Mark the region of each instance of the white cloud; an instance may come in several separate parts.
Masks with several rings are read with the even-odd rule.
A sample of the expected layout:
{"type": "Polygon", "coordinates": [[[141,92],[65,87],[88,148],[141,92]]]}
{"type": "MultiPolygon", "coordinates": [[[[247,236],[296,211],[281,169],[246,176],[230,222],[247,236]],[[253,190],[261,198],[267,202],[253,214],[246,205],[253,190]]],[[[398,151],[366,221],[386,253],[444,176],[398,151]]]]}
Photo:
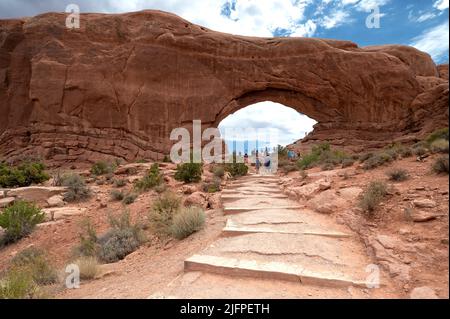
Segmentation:
{"type": "MultiPolygon", "coordinates": [[[[246,107],[230,115],[220,123],[219,128],[222,134],[229,128],[254,129],[262,129],[263,132],[271,129],[278,133],[278,144],[285,145],[289,144],[303,137],[312,130],[316,121],[292,109],[281,104],[270,102],[261,102],[246,107]]],[[[258,137],[254,134],[249,134],[245,139],[254,140],[258,137]]]]}
{"type": "Polygon", "coordinates": [[[420,50],[428,53],[436,62],[443,58],[448,54],[449,46],[449,22],[447,21],[442,24],[430,29],[426,30],[422,34],[418,36],[413,39],[410,45],[415,47],[420,50]]]}
{"type": "Polygon", "coordinates": [[[355,8],[359,11],[364,11],[366,12],[371,11],[375,8],[378,7],[378,8],[387,4],[391,1],[389,0],[362,0],[356,4],[355,8]]]}
{"type": "Polygon", "coordinates": [[[437,9],[442,11],[448,9],[449,7],[449,0],[437,0],[433,5],[433,7],[437,9]]]}
{"type": "Polygon", "coordinates": [[[306,23],[298,25],[294,28],[292,34],[291,32],[290,37],[309,37],[313,36],[316,31],[317,27],[316,22],[315,24],[312,20],[308,20],[306,23]]]}
{"type": "Polygon", "coordinates": [[[350,22],[350,14],[347,12],[342,10],[338,10],[334,12],[329,16],[326,16],[322,19],[321,24],[325,29],[329,29],[334,28],[343,24],[347,22],[350,22]]]}
{"type": "Polygon", "coordinates": [[[425,13],[419,16],[415,21],[418,22],[423,22],[425,21],[433,18],[437,16],[432,12],[428,12],[426,13],[425,13]]]}

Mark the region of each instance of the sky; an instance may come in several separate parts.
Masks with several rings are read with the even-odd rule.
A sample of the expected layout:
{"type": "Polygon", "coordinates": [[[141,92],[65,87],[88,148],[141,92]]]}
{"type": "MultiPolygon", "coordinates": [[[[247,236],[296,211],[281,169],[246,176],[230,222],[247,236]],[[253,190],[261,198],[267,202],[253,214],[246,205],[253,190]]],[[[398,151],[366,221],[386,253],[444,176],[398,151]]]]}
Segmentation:
{"type": "MultiPolygon", "coordinates": [[[[41,0],[0,0],[0,19],[30,16],[50,11],[63,12],[68,4],[77,4],[82,12],[120,13],[148,9],[157,9],[174,13],[192,22],[213,30],[242,35],[268,37],[278,36],[289,37],[312,37],[342,39],[355,42],[360,46],[387,44],[399,44],[410,45],[428,53],[436,63],[449,63],[449,0],[188,0],[41,0]]],[[[311,132],[314,121],[290,109],[271,102],[264,102],[239,111],[232,115],[221,123],[221,129],[229,125],[256,126],[262,123],[272,123],[275,115],[277,123],[286,123],[284,128],[278,128],[284,139],[289,142],[304,136],[304,132],[311,132]]]]}

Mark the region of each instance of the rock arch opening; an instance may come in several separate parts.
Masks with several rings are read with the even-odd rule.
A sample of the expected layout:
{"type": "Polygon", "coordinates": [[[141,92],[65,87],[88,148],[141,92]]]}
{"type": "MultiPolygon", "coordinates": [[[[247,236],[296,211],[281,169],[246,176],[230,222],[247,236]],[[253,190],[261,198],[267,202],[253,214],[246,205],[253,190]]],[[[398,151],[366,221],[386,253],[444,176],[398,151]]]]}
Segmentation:
{"type": "Polygon", "coordinates": [[[305,115],[290,107],[283,104],[270,101],[265,101],[252,104],[239,109],[223,118],[218,125],[221,135],[227,146],[228,151],[245,154],[257,150],[276,147],[277,145],[286,146],[295,142],[303,138],[312,131],[317,121],[305,115]],[[268,141],[268,129],[275,138],[268,141]],[[236,136],[229,133],[237,131],[243,134],[236,136]]]}

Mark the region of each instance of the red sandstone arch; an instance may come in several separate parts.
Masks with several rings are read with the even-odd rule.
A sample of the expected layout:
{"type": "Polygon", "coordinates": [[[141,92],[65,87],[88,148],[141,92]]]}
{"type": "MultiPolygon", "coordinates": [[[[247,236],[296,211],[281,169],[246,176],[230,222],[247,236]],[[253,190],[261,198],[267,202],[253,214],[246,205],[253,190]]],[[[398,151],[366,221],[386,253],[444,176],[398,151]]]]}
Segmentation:
{"type": "Polygon", "coordinates": [[[85,14],[81,16],[81,27],[78,31],[65,29],[65,14],[46,14],[27,19],[0,21],[0,151],[0,156],[13,159],[24,154],[38,153],[49,159],[68,161],[92,160],[104,156],[120,157],[130,160],[137,158],[161,159],[170,149],[169,133],[173,128],[183,126],[190,127],[193,119],[201,119],[205,127],[216,126],[227,115],[247,105],[264,100],[280,102],[318,121],[313,133],[304,142],[326,139],[332,143],[355,149],[370,146],[378,146],[396,139],[410,140],[435,128],[448,125],[448,66],[437,67],[428,55],[410,47],[393,45],[361,48],[349,41],[299,38],[255,38],[230,35],[209,30],[190,23],[174,15],[156,10],[117,15],[85,14]]]}

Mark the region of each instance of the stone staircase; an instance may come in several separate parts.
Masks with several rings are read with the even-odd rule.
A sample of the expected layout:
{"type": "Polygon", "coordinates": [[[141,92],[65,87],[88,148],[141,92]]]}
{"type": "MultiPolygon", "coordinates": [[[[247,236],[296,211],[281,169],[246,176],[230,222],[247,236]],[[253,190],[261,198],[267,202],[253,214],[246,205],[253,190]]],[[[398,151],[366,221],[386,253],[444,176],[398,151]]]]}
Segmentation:
{"type": "Polygon", "coordinates": [[[388,281],[381,276],[379,289],[370,289],[366,286],[368,275],[367,268],[371,263],[362,244],[343,226],[337,224],[328,216],[318,214],[306,208],[300,203],[289,200],[280,190],[277,176],[267,176],[249,175],[229,184],[228,188],[223,191],[224,214],[229,215],[221,237],[204,250],[185,260],[184,266],[185,272],[168,285],[165,291],[152,295],[151,298],[375,298],[379,295],[387,296],[395,294],[388,288],[388,281]]]}

